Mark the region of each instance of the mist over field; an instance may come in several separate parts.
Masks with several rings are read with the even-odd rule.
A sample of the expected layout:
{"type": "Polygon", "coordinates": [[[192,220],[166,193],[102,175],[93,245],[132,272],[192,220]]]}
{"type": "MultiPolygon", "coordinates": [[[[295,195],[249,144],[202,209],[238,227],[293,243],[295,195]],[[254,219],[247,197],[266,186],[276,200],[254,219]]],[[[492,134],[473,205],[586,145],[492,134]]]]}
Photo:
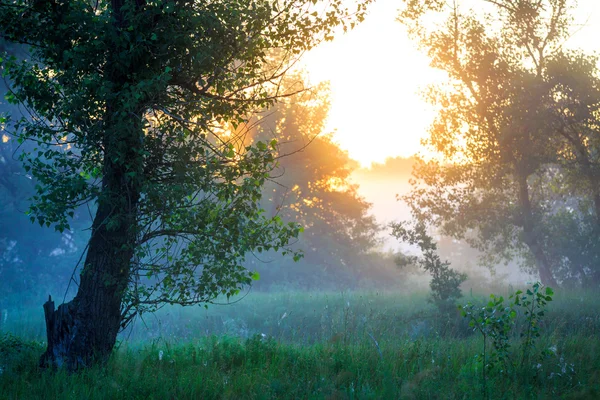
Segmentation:
{"type": "Polygon", "coordinates": [[[289,1],[49,1],[0,0],[0,243],[0,399],[600,399],[600,65],[592,42],[577,37],[583,16],[595,21],[591,2],[562,0],[418,2],[400,0],[392,16],[390,3],[289,1]],[[367,40],[370,54],[403,53],[396,72],[370,67],[374,54],[332,74],[328,66],[331,81],[313,82],[325,49],[340,60],[348,48],[361,49],[367,40]],[[394,35],[403,35],[396,48],[379,46],[394,35]],[[335,86],[348,77],[355,79],[343,90],[335,86]]]}

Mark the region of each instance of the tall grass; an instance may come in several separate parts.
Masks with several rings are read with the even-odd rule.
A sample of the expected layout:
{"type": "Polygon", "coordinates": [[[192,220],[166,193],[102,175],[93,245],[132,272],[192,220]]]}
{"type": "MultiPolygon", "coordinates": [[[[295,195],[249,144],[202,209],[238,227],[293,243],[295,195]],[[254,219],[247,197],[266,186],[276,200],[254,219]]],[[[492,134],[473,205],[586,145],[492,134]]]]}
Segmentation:
{"type": "MultiPolygon", "coordinates": [[[[70,376],[37,369],[37,359],[43,350],[43,323],[40,310],[21,311],[20,315],[11,309],[4,328],[17,337],[4,335],[0,342],[0,399],[265,399],[288,398],[341,399],[415,399],[428,398],[471,399],[482,398],[481,363],[477,356],[481,343],[459,316],[443,320],[427,302],[425,294],[410,296],[373,292],[369,293],[320,293],[252,294],[241,302],[231,306],[211,306],[208,310],[171,308],[137,322],[131,331],[122,333],[120,346],[106,366],[93,368],[70,376]]],[[[489,398],[600,398],[600,312],[597,308],[599,297],[593,294],[566,295],[558,293],[545,318],[538,347],[555,349],[555,356],[537,360],[514,376],[491,375],[487,383],[489,398]]],[[[471,301],[482,301],[481,296],[473,295],[471,301]]]]}

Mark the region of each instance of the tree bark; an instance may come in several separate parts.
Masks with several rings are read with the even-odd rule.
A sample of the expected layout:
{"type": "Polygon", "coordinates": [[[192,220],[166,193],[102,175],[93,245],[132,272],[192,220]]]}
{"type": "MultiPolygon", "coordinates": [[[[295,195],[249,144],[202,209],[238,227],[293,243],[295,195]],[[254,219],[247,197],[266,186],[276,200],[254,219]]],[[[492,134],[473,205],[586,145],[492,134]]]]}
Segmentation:
{"type": "Polygon", "coordinates": [[[518,183],[518,198],[522,217],[521,221],[524,237],[524,241],[534,257],[540,278],[541,282],[545,285],[557,288],[558,286],[557,282],[552,274],[550,261],[545,253],[539,240],[539,235],[537,231],[531,204],[526,174],[522,174],[517,177],[518,183]]]}
{"type": "MultiPolygon", "coordinates": [[[[106,361],[112,352],[123,320],[122,303],[129,281],[137,231],[137,217],[144,163],[141,150],[144,135],[141,120],[144,111],[142,102],[132,105],[126,96],[120,95],[137,71],[126,70],[115,57],[119,49],[116,43],[115,48],[110,53],[104,68],[105,75],[113,85],[113,95],[106,105],[103,138],[103,168],[102,189],[98,201],[98,207],[92,226],[92,231],[77,293],[73,300],[54,309],[54,303],[50,298],[44,306],[47,331],[48,346],[40,361],[42,367],[62,367],[72,371],[106,361]]],[[[116,27],[120,29],[125,23],[121,9],[124,0],[113,0],[112,4],[116,27]]],[[[139,8],[141,2],[135,1],[139,8]]]]}
{"type": "Polygon", "coordinates": [[[41,366],[66,367],[70,372],[106,360],[114,347],[122,319],[121,309],[123,297],[129,281],[131,260],[133,256],[136,233],[136,219],[139,190],[127,174],[139,158],[136,153],[136,147],[131,140],[131,135],[124,135],[120,132],[107,132],[105,161],[102,193],[92,227],[92,232],[77,294],[71,302],[60,305],[55,312],[51,299],[44,305],[48,342],[48,347],[41,359],[41,366]],[[112,160],[115,154],[124,155],[126,163],[115,164],[112,160]]]}

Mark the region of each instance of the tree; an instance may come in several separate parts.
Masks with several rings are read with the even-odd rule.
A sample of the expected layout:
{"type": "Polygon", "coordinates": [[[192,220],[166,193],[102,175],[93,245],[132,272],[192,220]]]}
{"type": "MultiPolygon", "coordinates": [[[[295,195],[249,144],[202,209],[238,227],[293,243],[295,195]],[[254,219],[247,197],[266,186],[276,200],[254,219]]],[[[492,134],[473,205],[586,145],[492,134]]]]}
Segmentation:
{"type": "Polygon", "coordinates": [[[235,132],[253,113],[272,104],[280,95],[278,84],[296,56],[331,36],[335,25],[351,26],[364,15],[365,3],[361,3],[352,16],[337,0],[316,11],[310,0],[197,2],[189,0],[36,1],[0,0],[0,23],[3,37],[12,42],[28,44],[32,58],[21,61],[9,57],[2,60],[3,73],[13,82],[9,100],[28,107],[32,118],[8,121],[10,131],[21,142],[34,141],[37,148],[21,156],[26,168],[39,182],[30,209],[31,219],[60,231],[68,228],[75,207],[92,202],[95,214],[76,297],[56,310],[51,300],[44,304],[49,345],[41,364],[77,369],[108,358],[119,332],[134,316],[164,304],[188,305],[209,302],[218,295],[234,295],[255,276],[240,265],[246,253],[259,246],[280,249],[301,231],[298,225],[265,217],[259,207],[260,190],[274,164],[273,148],[276,142],[242,146],[235,132]],[[273,67],[269,58],[274,48],[284,55],[283,62],[273,67]]]}
{"type": "MultiPolygon", "coordinates": [[[[369,213],[371,205],[357,194],[357,186],[350,183],[350,175],[357,165],[334,141],[331,135],[324,132],[326,119],[329,108],[327,86],[320,85],[280,103],[257,123],[255,140],[270,141],[274,132],[278,133],[280,141],[278,157],[282,157],[273,177],[264,187],[263,206],[273,216],[277,215],[286,220],[297,222],[305,228],[295,248],[303,251],[303,261],[292,272],[283,271],[291,266],[281,262],[279,268],[267,272],[271,275],[283,274],[306,286],[317,286],[341,284],[345,287],[356,284],[362,265],[368,263],[365,256],[379,244],[381,228],[369,213]]],[[[303,81],[300,76],[295,81],[303,81]]]]}
{"type": "Polygon", "coordinates": [[[589,287],[598,286],[600,282],[600,270],[598,262],[600,258],[600,151],[600,127],[598,122],[600,117],[600,75],[597,56],[584,54],[580,50],[558,54],[548,65],[548,75],[556,105],[554,111],[553,120],[557,133],[557,172],[553,175],[551,183],[554,205],[544,233],[546,245],[556,262],[556,272],[560,279],[571,284],[579,284],[589,287]]]}
{"type": "Polygon", "coordinates": [[[597,163],[593,156],[597,153],[596,125],[598,108],[595,72],[589,57],[565,51],[561,46],[567,37],[571,19],[568,0],[519,1],[497,0],[480,0],[478,11],[460,9],[458,3],[433,0],[426,2],[408,1],[399,18],[431,56],[431,65],[449,74],[446,87],[432,87],[427,94],[429,100],[440,108],[425,143],[442,157],[428,162],[422,160],[416,170],[416,182],[411,194],[405,198],[419,218],[441,226],[443,233],[459,239],[467,238],[472,245],[484,252],[491,263],[523,254],[534,261],[535,269],[544,284],[556,286],[557,257],[550,252],[545,228],[563,200],[556,200],[556,189],[580,181],[581,193],[587,198],[596,198],[597,163]],[[445,22],[435,27],[423,23],[430,13],[441,13],[445,22]],[[583,91],[584,82],[594,84],[583,91]]]}

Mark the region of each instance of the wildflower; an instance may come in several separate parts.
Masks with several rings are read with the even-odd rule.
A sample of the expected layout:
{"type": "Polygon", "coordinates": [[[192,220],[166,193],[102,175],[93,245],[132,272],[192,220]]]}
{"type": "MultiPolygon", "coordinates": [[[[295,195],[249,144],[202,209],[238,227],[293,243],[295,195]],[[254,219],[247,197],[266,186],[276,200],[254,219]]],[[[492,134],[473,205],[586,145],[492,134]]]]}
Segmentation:
{"type": "Polygon", "coordinates": [[[281,320],[282,321],[288,316],[287,312],[283,312],[285,313],[283,314],[278,322],[278,326],[279,325],[281,324],[281,320]]]}
{"type": "Polygon", "coordinates": [[[161,349],[158,353],[158,357],[159,361],[162,361],[163,357],[163,353],[164,354],[162,350],[161,349]]]}
{"type": "Polygon", "coordinates": [[[563,357],[561,357],[560,360],[561,373],[564,374],[566,373],[566,369],[567,365],[563,357]]]}
{"type": "Polygon", "coordinates": [[[554,345],[550,347],[549,348],[548,350],[554,354],[558,353],[557,352],[557,347],[558,346],[554,345]]]}

